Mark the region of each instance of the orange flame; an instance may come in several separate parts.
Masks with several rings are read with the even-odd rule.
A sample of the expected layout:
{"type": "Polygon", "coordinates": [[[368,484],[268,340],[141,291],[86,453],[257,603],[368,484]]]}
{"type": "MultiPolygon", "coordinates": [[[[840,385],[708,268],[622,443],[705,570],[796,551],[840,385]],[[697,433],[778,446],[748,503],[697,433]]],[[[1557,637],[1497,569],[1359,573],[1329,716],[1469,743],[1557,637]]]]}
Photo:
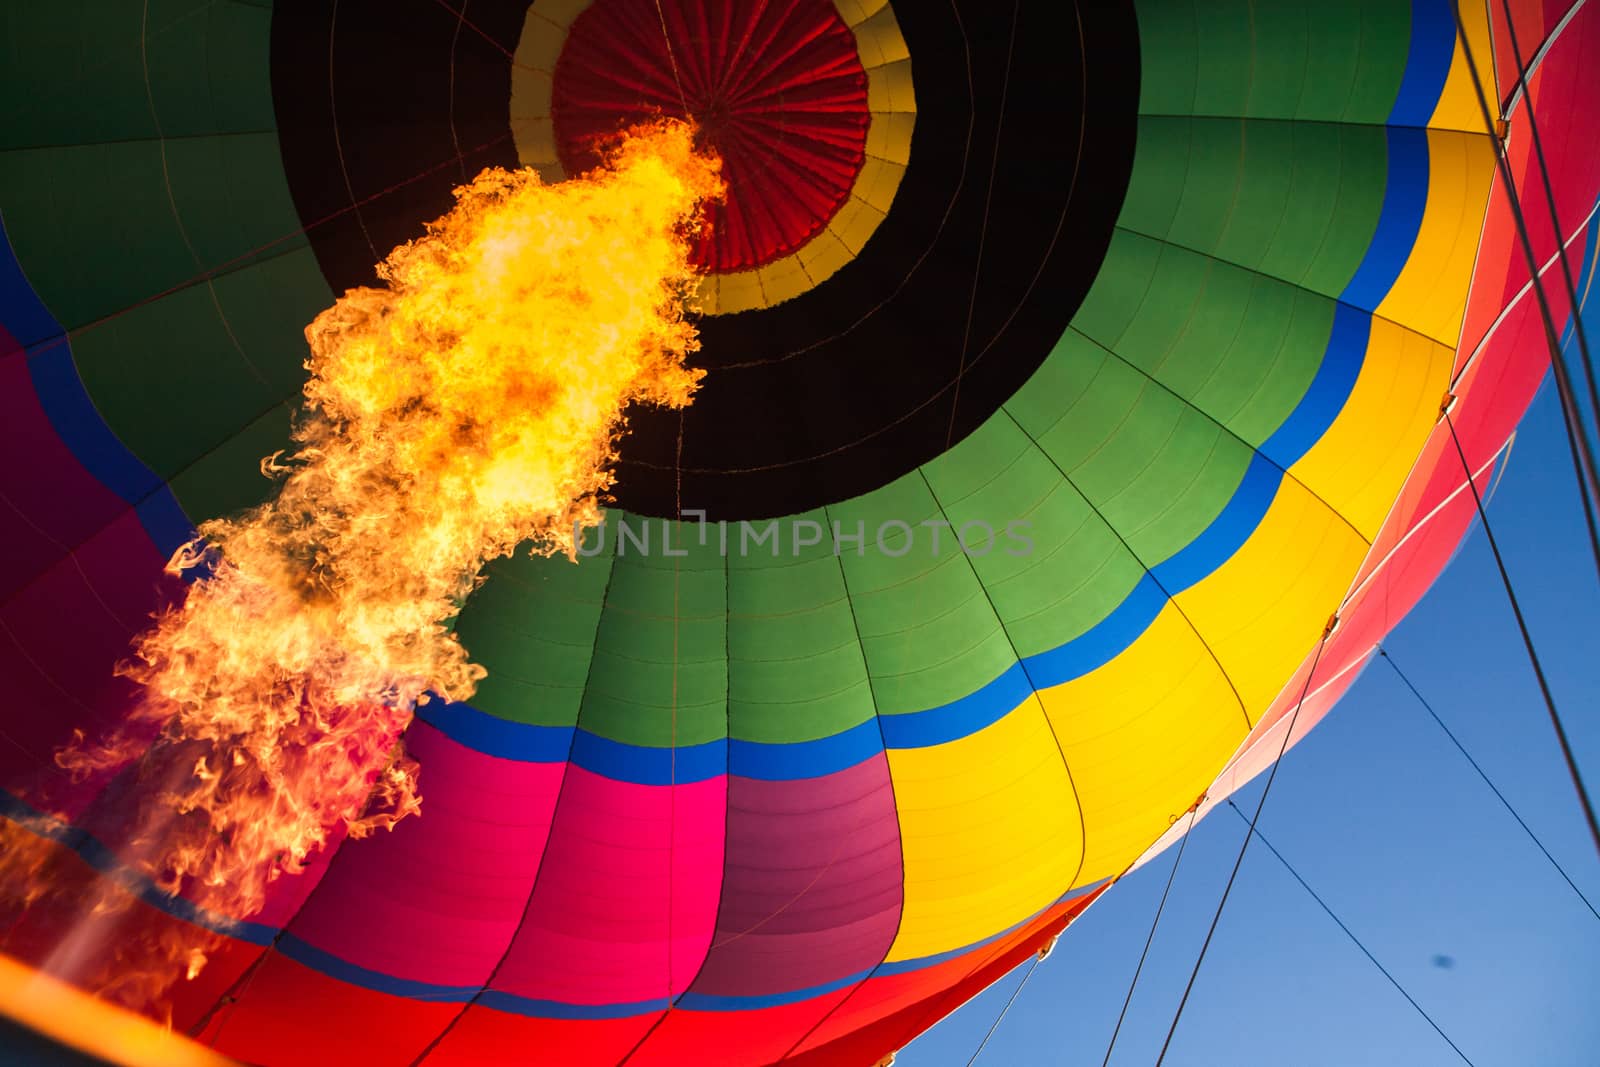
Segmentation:
{"type": "MultiPolygon", "coordinates": [[[[262,471],[282,481],[275,499],[236,518],[211,521],[168,564],[174,574],[208,566],[180,606],[157,617],[122,671],[145,687],[136,717],[165,724],[155,749],[128,741],[66,751],[57,762],[81,774],[119,766],[139,756],[140,810],[126,820],[134,862],[161,886],[219,914],[240,918],[261,910],[270,880],[300,867],[343,824],[357,837],[418,811],[417,769],[398,743],[415,707],[433,693],[464,700],[484,675],[448,627],[488,561],[531,541],[534,553],[574,552],[574,529],[596,523],[626,406],[635,402],[687,405],[701,375],[682,363],[698,342],[683,310],[696,281],[688,257],[701,203],[722,193],[717,163],[695,154],[691,128],[675,122],[628,135],[605,168],[574,181],[545,187],[531,171],[487,170],[456,192],[456,207],[376,268],[386,287],[352,289],[307,327],[310,380],[292,454],[268,457],[262,471]]],[[[173,971],[198,974],[207,947],[174,947],[173,971]]]]}

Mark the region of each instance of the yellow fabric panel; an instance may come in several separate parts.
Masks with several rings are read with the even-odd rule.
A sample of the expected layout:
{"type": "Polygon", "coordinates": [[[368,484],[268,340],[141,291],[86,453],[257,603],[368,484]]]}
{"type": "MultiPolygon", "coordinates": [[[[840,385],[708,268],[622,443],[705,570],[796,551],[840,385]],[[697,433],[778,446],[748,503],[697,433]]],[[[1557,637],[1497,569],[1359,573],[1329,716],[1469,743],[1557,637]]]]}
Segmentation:
{"type": "Polygon", "coordinates": [[[888,0],[835,0],[835,6],[843,20],[849,25],[855,27],[888,5],[888,0]]]}
{"type": "Polygon", "coordinates": [[[758,269],[761,290],[768,305],[779,303],[794,298],[809,290],[814,284],[813,279],[808,276],[800,259],[793,254],[777,260],[758,269]]]}
{"type": "Polygon", "coordinates": [[[1360,375],[1339,417],[1317,444],[1293,466],[1294,476],[1344,518],[1369,542],[1374,538],[1437,420],[1440,403],[1447,390],[1454,354],[1451,348],[1387,321],[1375,319],[1360,375]]]}
{"type": "Polygon", "coordinates": [[[916,107],[910,58],[893,63],[868,69],[868,107],[873,113],[896,112],[915,112],[916,107]]]}
{"type": "Polygon", "coordinates": [[[824,229],[795,253],[804,272],[812,278],[823,279],[830,277],[854,258],[852,254],[831,230],[824,229]]]}
{"type": "Polygon", "coordinates": [[[911,112],[874,113],[869,127],[866,145],[867,154],[889,162],[904,164],[909,163],[911,142],[915,124],[915,114],[911,112]]]}
{"type": "Polygon", "coordinates": [[[960,740],[927,748],[891,749],[888,755],[901,831],[905,893],[901,924],[888,960],[914,959],[966,946],[1027,918],[1057,900],[1079,870],[1083,844],[1077,800],[1046,718],[1032,698],[987,728],[960,740]]]}
{"type": "Polygon", "coordinates": [[[1212,649],[1241,698],[1252,723],[1268,709],[1283,684],[1317,642],[1330,615],[1336,611],[1369,546],[1348,524],[1298,482],[1285,478],[1258,529],[1234,556],[1203,581],[1176,596],[1175,600],[1212,649]]]}
{"type": "Polygon", "coordinates": [[[884,214],[863,200],[853,197],[842,205],[827,227],[852,254],[858,254],[883,220],[884,214]]]}
{"type": "Polygon", "coordinates": [[[1414,247],[1396,283],[1378,309],[1378,315],[1410,327],[1453,348],[1457,344],[1495,166],[1492,143],[1486,136],[1431,129],[1428,133],[1429,161],[1429,192],[1423,219],[1414,247]]]}
{"type": "Polygon", "coordinates": [[[743,271],[730,273],[707,275],[700,290],[700,298],[706,313],[731,313],[766,306],[767,302],[761,288],[761,281],[757,271],[743,271]]]}
{"type": "MultiPolygon", "coordinates": [[[[1482,109],[1460,33],[1456,37],[1454,54],[1443,92],[1428,125],[1432,128],[1485,133],[1486,129],[1482,109]]],[[[1465,24],[1468,40],[1491,112],[1497,114],[1500,96],[1496,88],[1491,35],[1486,4],[1458,3],[1457,7],[1465,24]]]]}
{"type": "Polygon", "coordinates": [[[1194,802],[1248,733],[1244,715],[1222,672],[1178,610],[1169,604],[1140,638],[1118,658],[1083,677],[1038,693],[1063,751],[1082,805],[1086,854],[1076,885],[1085,885],[1121,873],[1194,802]]]}
{"type": "Polygon", "coordinates": [[[886,5],[874,15],[852,26],[862,67],[869,69],[910,58],[909,50],[904,41],[892,8],[886,5]]]}

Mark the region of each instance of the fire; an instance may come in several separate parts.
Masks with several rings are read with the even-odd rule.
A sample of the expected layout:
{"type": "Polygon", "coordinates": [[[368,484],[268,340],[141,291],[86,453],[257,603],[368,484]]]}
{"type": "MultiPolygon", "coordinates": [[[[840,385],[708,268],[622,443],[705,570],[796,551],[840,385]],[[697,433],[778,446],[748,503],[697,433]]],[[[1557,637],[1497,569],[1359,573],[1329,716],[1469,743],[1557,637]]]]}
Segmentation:
{"type": "MultiPolygon", "coordinates": [[[[717,163],[694,153],[692,129],[675,123],[634,132],[619,142],[607,166],[578,180],[544,186],[532,171],[487,170],[456,192],[456,206],[377,267],[384,286],[350,290],[307,328],[310,376],[292,450],[265,459],[262,471],[281,482],[273,500],[236,518],[212,520],[170,562],[169,571],[198,574],[182,604],[158,616],[121,670],[144,686],[135,719],[163,724],[156,746],[128,740],[65,751],[57,761],[80,774],[124,766],[137,784],[121,791],[129,859],[162,887],[221,915],[242,918],[261,910],[269,883],[341,832],[362,835],[419,810],[418,770],[399,742],[415,707],[430,698],[466,699],[484,674],[448,627],[488,562],[529,541],[536,553],[574,552],[573,530],[595,523],[628,404],[687,405],[702,373],[683,365],[698,340],[683,311],[697,280],[688,259],[701,204],[722,194],[717,163]]],[[[198,974],[206,949],[175,948],[174,972],[198,974]]]]}

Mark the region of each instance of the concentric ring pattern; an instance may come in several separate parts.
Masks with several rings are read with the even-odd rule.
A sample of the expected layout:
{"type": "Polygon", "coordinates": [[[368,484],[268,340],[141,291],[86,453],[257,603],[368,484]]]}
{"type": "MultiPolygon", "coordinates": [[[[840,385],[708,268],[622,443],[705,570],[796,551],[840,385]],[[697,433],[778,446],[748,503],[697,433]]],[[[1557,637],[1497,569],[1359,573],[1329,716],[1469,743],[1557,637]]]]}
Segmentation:
{"type": "MultiPolygon", "coordinates": [[[[1006,5],[898,5],[920,105],[902,187],[863,253],[802,297],[707,324],[708,391],[740,376],[740,339],[771,335],[788,378],[726,389],[765,414],[777,463],[810,473],[767,476],[758,444],[722,443],[736,417],[705,417],[698,472],[665,467],[722,526],[673,517],[645,420],[605,536],[581,563],[521,559],[498,564],[457,625],[488,677],[471,706],[428,704],[407,737],[423,769],[426,813],[385,835],[343,844],[250,920],[174,1005],[174,1019],[233,1056],[265,1063],[874,1063],[1037,948],[1147,852],[1206,791],[1212,803],[1271,759],[1296,705],[1300,732],[1326,712],[1380,638],[1437,576],[1472,517],[1462,467],[1438,416],[1446,395],[1472,470],[1489,472],[1548,364],[1472,71],[1509,123],[1507,150],[1542,266],[1563,247],[1592,276],[1600,151],[1589,117],[1600,102],[1600,13],[1591,5],[1511,4],[1531,78],[1521,90],[1505,23],[1470,4],[1461,37],[1449,2],[1245,5],[1141,0],[1130,7],[1018,4],[1014,66],[941,28],[1006,5]],[[919,332],[901,291],[958,293],[973,330],[919,332]],[[785,348],[786,307],[825,321],[820,355],[785,348]],[[1524,126],[1539,120],[1557,209],[1548,213],[1524,126]],[[1076,72],[1076,90],[1039,74],[1046,40],[1080,42],[1053,70],[1076,72]],[[1048,220],[1010,230],[1001,211],[1028,196],[1048,220]],[[965,265],[948,290],[918,286],[962,251],[965,265]],[[931,368],[914,390],[874,389],[873,377],[906,378],[931,368]],[[1075,93],[1065,112],[1018,85],[1075,93]],[[1075,204],[1111,204],[1100,233],[1075,204]],[[1051,153],[1052,166],[1017,174],[1025,152],[1051,153]],[[832,477],[833,427],[853,430],[832,477]],[[1125,42],[1115,56],[1090,54],[1089,40],[1125,42]]],[[[12,691],[0,754],[9,811],[59,813],[61,846],[110,872],[120,843],[89,841],[66,826],[93,798],[46,769],[70,731],[113,723],[129,698],[110,670],[152,606],[160,563],[197,520],[258,498],[257,458],[282,446],[301,379],[301,327],[454,181],[513,152],[509,99],[527,4],[339,3],[115,6],[88,20],[44,4],[6,12],[19,61],[0,76],[21,107],[0,123],[0,206],[10,253],[0,261],[6,516],[0,661],[12,691]],[[345,81],[388,69],[414,71],[373,96],[345,81]],[[284,55],[331,57],[287,84],[284,55]]],[[[152,928],[212,918],[148,888],[138,917],[152,928]]]]}

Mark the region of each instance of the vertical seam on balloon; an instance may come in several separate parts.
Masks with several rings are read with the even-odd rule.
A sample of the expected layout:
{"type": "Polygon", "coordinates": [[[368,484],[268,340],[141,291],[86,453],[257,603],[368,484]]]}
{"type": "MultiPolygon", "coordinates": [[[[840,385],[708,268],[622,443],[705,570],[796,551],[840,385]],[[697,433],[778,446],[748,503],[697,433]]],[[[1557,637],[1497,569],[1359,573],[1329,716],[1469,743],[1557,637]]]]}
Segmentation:
{"type": "MultiPolygon", "coordinates": [[[[946,450],[950,447],[954,435],[958,411],[960,387],[967,369],[972,327],[981,281],[981,276],[993,195],[997,177],[1009,91],[1009,84],[1013,62],[1015,40],[1020,14],[1020,0],[1013,0],[1013,7],[1005,68],[1002,80],[1000,101],[996,117],[995,141],[986,191],[968,306],[960,352],[958,371],[955,377],[945,443],[946,450]]],[[[1080,78],[1084,77],[1080,63],[1080,78]]]]}
{"type": "MultiPolygon", "coordinates": [[[[669,987],[669,1007],[675,1007],[699,980],[717,946],[716,933],[720,926],[722,907],[726,899],[725,890],[726,881],[728,828],[731,817],[731,805],[728,794],[731,781],[732,745],[725,742],[723,846],[723,879],[719,882],[718,901],[706,952],[693,977],[686,983],[683,994],[674,995],[669,987]]],[[[731,623],[731,574],[730,557],[722,552],[724,579],[724,649],[725,683],[724,705],[725,711],[725,740],[731,740],[731,664],[730,645],[731,623]]],[[[618,1067],[627,1062],[666,1019],[668,1013],[664,1012],[660,1018],[618,1063],[618,1067]]]]}
{"type": "MultiPolygon", "coordinates": [[[[1152,569],[1131,546],[1083,490],[1075,484],[1072,478],[1021,424],[1010,411],[1008,405],[1002,405],[1001,410],[1027,439],[1031,447],[1048,461],[1066,483],[1085,503],[1104,527],[1109,531],[1144,573],[1145,578],[1154,584],[1208,654],[1235,697],[1246,726],[1246,734],[1253,726],[1249,712],[1237,687],[1215,651],[1171,593],[1165,587],[1152,569]]],[[[1085,834],[1085,855],[1087,852],[1087,839],[1085,834]]]]}
{"type": "MultiPolygon", "coordinates": [[[[1080,876],[1088,854],[1087,825],[1083,813],[1083,803],[1052,720],[1044,707],[1037,686],[1034,682],[1010,632],[971,556],[958,541],[959,554],[966,562],[973,579],[981,591],[997,626],[1005,637],[1015,662],[1021,667],[1031,693],[1031,701],[1037,708],[1055,744],[1077,811],[1080,830],[1080,855],[1077,868],[1067,888],[1069,892],[1080,876]]],[[[918,466],[917,472],[946,525],[954,529],[944,505],[927,476],[925,468],[918,466]]]]}
{"type": "MultiPolygon", "coordinates": [[[[1587,2],[1587,0],[1575,0],[1529,61],[1524,80],[1536,73],[1547,55],[1587,2]]],[[[1514,112],[1523,100],[1524,95],[1519,87],[1507,102],[1504,111],[1507,116],[1514,112]]]]}
{"type": "Polygon", "coordinates": [[[290,958],[279,950],[279,946],[286,936],[292,937],[290,928],[323,884],[344,844],[349,839],[347,835],[338,840],[330,853],[322,874],[290,916],[273,934],[262,950],[237,978],[221,992],[202,1016],[188,1031],[189,1037],[215,1048],[228,1022],[271,955],[275,953],[290,958]],[[216,1022],[216,1028],[209,1038],[202,1037],[203,1032],[210,1027],[214,1017],[216,1022]]]}
{"type": "MultiPolygon", "coordinates": [[[[156,105],[150,78],[147,47],[149,0],[144,0],[141,18],[140,55],[147,105],[157,136],[155,140],[159,147],[163,181],[170,212],[179,234],[196,267],[203,271],[206,267],[194,245],[180,213],[172,186],[165,136],[156,105]]],[[[260,369],[245,351],[233,329],[222,306],[213,280],[207,278],[206,285],[213,306],[231,343],[253,377],[270,389],[270,385],[260,369]]],[[[209,64],[207,70],[207,87],[214,99],[215,93],[209,64]]],[[[206,21],[209,28],[211,9],[209,4],[206,9],[206,21]]]]}
{"type": "MultiPolygon", "coordinates": [[[[719,882],[717,909],[713,921],[707,949],[693,977],[686,983],[683,994],[674,994],[670,985],[667,990],[668,1006],[629,1050],[617,1062],[617,1067],[621,1067],[639,1052],[698,981],[717,946],[716,936],[725,899],[728,829],[731,814],[727,788],[731,782],[731,744],[725,743],[723,847],[723,877],[719,882]]],[[[731,732],[731,667],[730,646],[731,616],[731,569],[728,555],[722,552],[724,579],[723,583],[725,606],[724,610],[725,718],[725,742],[731,732]]]]}
{"type": "Polygon", "coordinates": [[[328,75],[329,111],[335,148],[346,193],[374,262],[380,262],[384,257],[378,250],[367,227],[352,185],[342,146],[336,103],[337,91],[334,73],[338,0],[332,0],[329,16],[328,31],[328,75]]]}
{"type": "MultiPolygon", "coordinates": [[[[506,941],[506,947],[478,990],[410,1063],[410,1067],[419,1067],[443,1042],[470,1010],[481,1001],[509,957],[529,914],[556,835],[560,807],[567,791],[567,778],[586,700],[581,698],[566,759],[561,765],[561,778],[551,810],[548,829],[520,917],[506,941]]],[[[617,566],[616,541],[613,537],[609,561],[611,565],[600,599],[602,607],[597,619],[583,690],[586,697],[593,677],[594,665],[605,617],[605,608],[617,566]]]]}
{"type": "Polygon", "coordinates": [[[456,124],[456,59],[462,27],[466,24],[466,9],[471,0],[461,0],[461,9],[456,14],[456,22],[451,41],[449,61],[447,65],[448,77],[447,113],[451,139],[456,155],[457,166],[463,183],[469,180],[456,124]]]}
{"type": "MultiPolygon", "coordinates": [[[[677,998],[673,986],[673,932],[675,913],[674,889],[677,793],[677,720],[680,625],[679,609],[681,557],[673,553],[672,606],[672,651],[668,798],[665,961],[666,965],[665,1008],[619,1063],[623,1063],[642,1047],[671,1014],[677,998]]],[[[674,519],[663,521],[663,538],[669,537],[669,522],[676,524],[682,517],[682,470],[681,463],[685,426],[684,409],[678,408],[674,459],[675,479],[674,519]]],[[[663,34],[666,34],[665,16],[661,11],[660,0],[656,0],[657,11],[661,16],[663,34]]],[[[726,779],[724,785],[724,817],[726,826],[726,779]]],[[[718,910],[721,903],[721,891],[719,882],[718,910]]],[[[672,47],[668,38],[669,56],[672,47]]],[[[678,72],[674,61],[674,76],[678,72]]],[[[710,937],[715,935],[715,924],[710,937]]]]}
{"type": "MultiPolygon", "coordinates": [[[[1600,389],[1596,385],[1593,363],[1581,314],[1581,306],[1565,243],[1561,239],[1562,230],[1553,186],[1537,118],[1537,108],[1529,107],[1527,116],[1534,149],[1535,169],[1544,193],[1545,203],[1550,215],[1551,228],[1556,239],[1556,255],[1562,267],[1561,274],[1570,305],[1569,325],[1578,346],[1592,409],[1600,399],[1600,389]]],[[[1519,73],[1519,85],[1526,85],[1526,72],[1523,66],[1508,0],[1501,1],[1507,15],[1509,40],[1519,73]]],[[[1551,358],[1563,358],[1560,347],[1551,358]]],[[[1497,142],[1496,150],[1503,150],[1503,144],[1497,142]]]]}
{"type": "MultiPolygon", "coordinates": [[[[890,803],[895,819],[895,836],[900,868],[900,904],[894,931],[885,945],[883,957],[842,997],[797,1038],[778,1058],[779,1063],[789,1058],[830,1018],[861,989],[865,987],[884,965],[898,938],[905,914],[907,893],[904,838],[888,745],[884,733],[871,667],[861,633],[842,554],[836,553],[845,600],[850,614],[870,698],[873,702],[874,720],[878,728],[886,781],[890,791],[890,803]]],[[[824,505],[823,513],[831,528],[833,521],[828,506],[824,505]]]]}
{"type": "MultiPolygon", "coordinates": [[[[131,312],[204,283],[257,267],[301,250],[297,246],[262,255],[268,250],[358,208],[355,203],[229,260],[221,268],[206,270],[177,284],[68,330],[47,309],[28,281],[7,239],[7,247],[18,284],[27,288],[28,299],[53,332],[0,358],[24,357],[40,404],[58,437],[85,472],[131,507],[160,553],[166,555],[192,537],[193,526],[172,493],[168,481],[158,475],[118,437],[95,406],[77,370],[71,347],[74,338],[131,312]],[[85,459],[99,447],[107,448],[124,471],[108,471],[104,462],[85,459]],[[85,440],[74,428],[79,422],[104,439],[98,444],[85,440]],[[73,406],[93,414],[81,420],[64,413],[73,406]],[[59,352],[68,369],[52,370],[51,361],[59,352]],[[149,480],[127,473],[142,468],[149,480]]],[[[451,164],[448,159],[360,200],[368,204],[451,164]]],[[[174,476],[181,475],[234,439],[230,437],[213,444],[188,461],[174,476]]],[[[290,402],[288,395],[271,403],[249,418],[251,424],[290,402]]],[[[109,522],[92,531],[73,551],[110,526],[109,522]]],[[[477,152],[503,139],[499,136],[473,149],[477,152]]]]}
{"type": "MultiPolygon", "coordinates": [[[[1252,459],[1260,459],[1277,472],[1280,480],[1292,482],[1320,504],[1331,514],[1337,517],[1364,543],[1370,544],[1369,540],[1335,508],[1290,472],[1295,463],[1282,465],[1261,451],[1261,446],[1251,444],[1213,416],[1200,408],[1118,352],[1075,327],[1069,326],[1069,331],[1077,334],[1138,374],[1161,390],[1218,427],[1221,431],[1251,453],[1252,459]]],[[[1160,566],[1178,557],[1192,544],[1193,539],[1156,566],[1160,566]]],[[[1324,437],[1337,419],[1337,414],[1318,436],[1317,441],[1324,437]]],[[[1239,489],[1237,485],[1222,510],[1226,511],[1228,506],[1238,494],[1239,489]]],[[[1340,403],[1340,410],[1349,397],[1347,393],[1340,403]]],[[[1007,415],[1015,422],[1015,416],[1007,415]]],[[[1328,359],[1325,352],[1323,363],[1328,359]]]]}

